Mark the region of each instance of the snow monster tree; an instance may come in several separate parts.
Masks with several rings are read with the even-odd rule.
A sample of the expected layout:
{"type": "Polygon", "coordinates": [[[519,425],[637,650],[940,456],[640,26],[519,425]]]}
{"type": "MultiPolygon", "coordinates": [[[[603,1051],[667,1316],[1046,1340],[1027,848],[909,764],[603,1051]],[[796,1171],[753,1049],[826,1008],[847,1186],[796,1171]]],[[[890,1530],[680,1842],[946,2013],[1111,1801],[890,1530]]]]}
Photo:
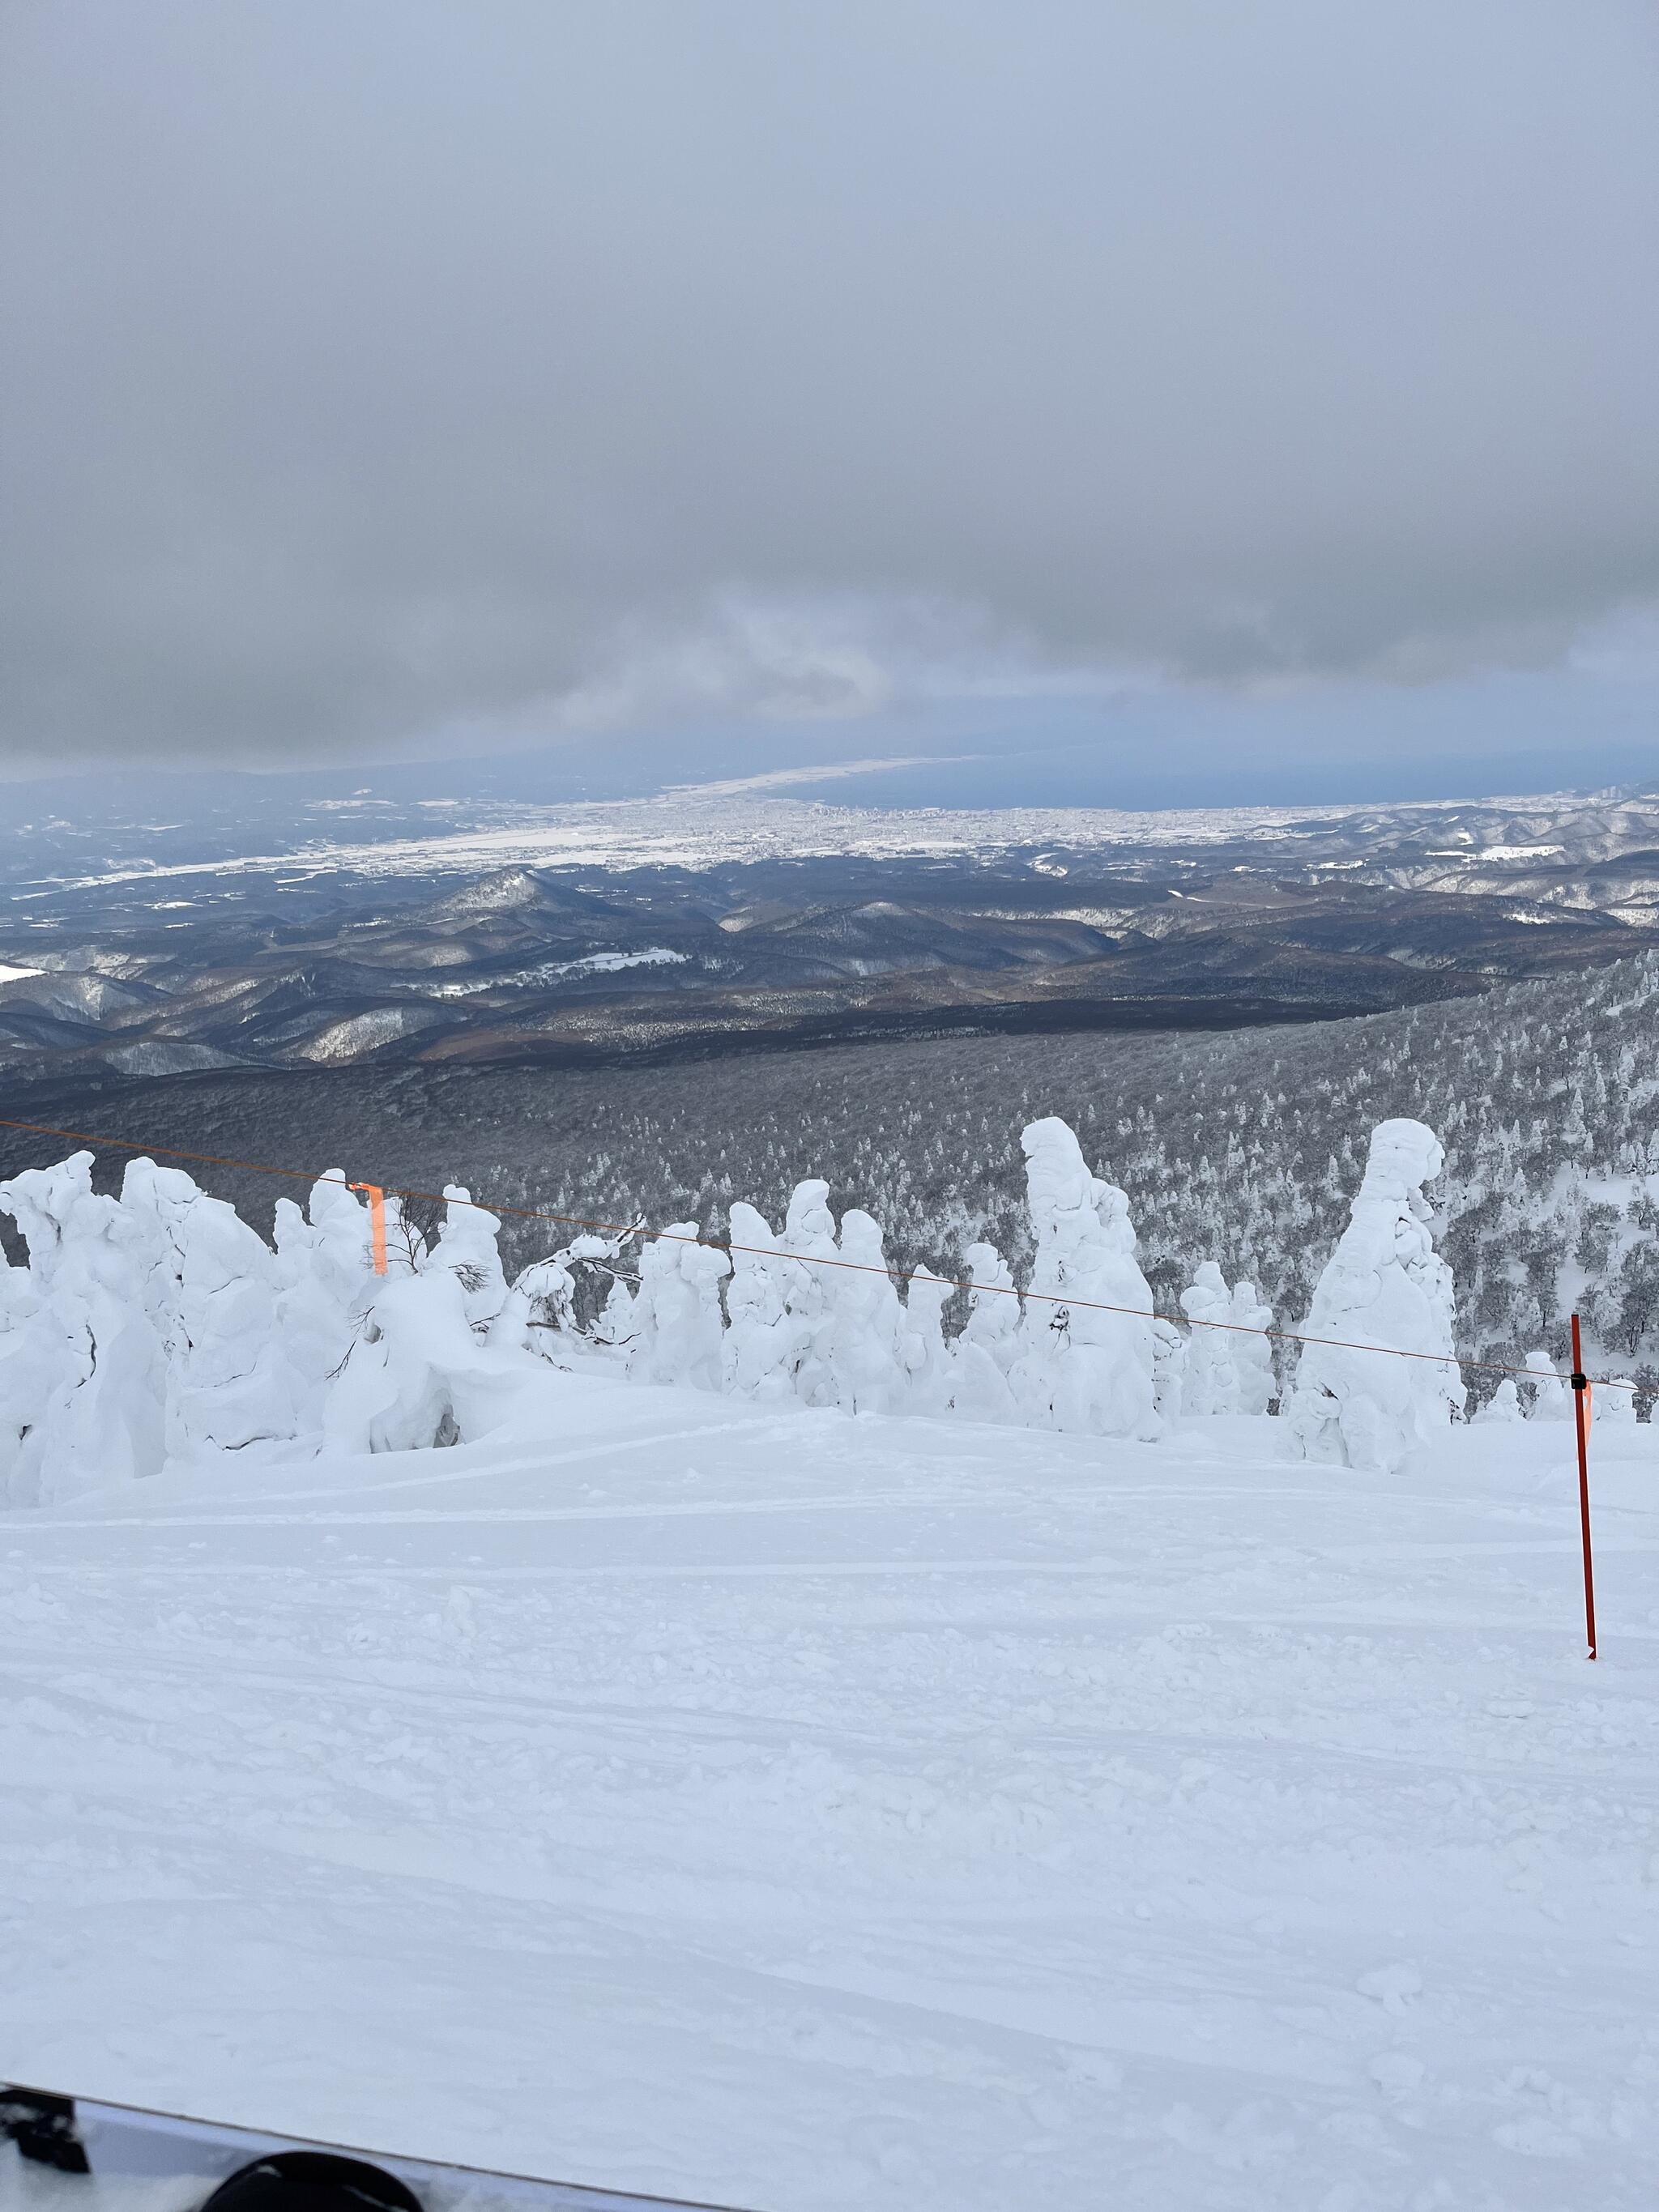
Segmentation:
{"type": "Polygon", "coordinates": [[[1297,1445],[1307,1460],[1389,1473],[1414,1449],[1434,1439],[1466,1401],[1453,1342],[1454,1286],[1450,1269],[1434,1250],[1425,1184],[1443,1172],[1444,1152],[1432,1132],[1416,1120],[1384,1121],[1373,1132],[1364,1180],[1352,1206],[1350,1222],[1317,1285],[1304,1330],[1308,1337],[1328,1340],[1304,1345],[1286,1411],[1297,1445]]]}

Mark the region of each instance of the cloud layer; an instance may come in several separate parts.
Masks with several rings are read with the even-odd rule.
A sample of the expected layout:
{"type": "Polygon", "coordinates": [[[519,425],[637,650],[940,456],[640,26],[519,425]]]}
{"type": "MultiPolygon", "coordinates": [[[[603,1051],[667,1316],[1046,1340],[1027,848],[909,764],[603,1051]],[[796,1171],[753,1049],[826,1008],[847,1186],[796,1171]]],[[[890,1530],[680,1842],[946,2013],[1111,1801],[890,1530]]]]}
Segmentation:
{"type": "Polygon", "coordinates": [[[208,0],[21,0],[0,19],[0,274],[8,302],[0,622],[5,744],[14,758],[205,753],[269,762],[700,714],[853,713],[904,692],[1051,668],[1163,670],[1178,678],[1417,677],[1550,660],[1583,625],[1659,595],[1659,32],[1646,4],[1352,0],[943,0],[526,1],[291,0],[270,9],[208,0]]]}

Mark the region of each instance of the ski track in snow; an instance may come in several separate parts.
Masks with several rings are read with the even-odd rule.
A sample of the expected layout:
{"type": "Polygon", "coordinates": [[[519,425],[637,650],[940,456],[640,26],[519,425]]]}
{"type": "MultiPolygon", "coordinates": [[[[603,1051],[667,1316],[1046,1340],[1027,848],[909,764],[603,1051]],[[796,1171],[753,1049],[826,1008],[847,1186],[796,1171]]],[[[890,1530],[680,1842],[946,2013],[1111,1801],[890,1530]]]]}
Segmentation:
{"type": "Polygon", "coordinates": [[[1659,2025],[1651,2000],[1659,1905],[1659,1431],[1596,1431],[1601,1663],[1583,1660],[1570,1427],[1461,1428],[1389,1480],[1284,1460],[1283,1424],[1220,1419],[1148,1447],[927,1421],[757,1410],[695,1393],[586,1383],[548,1448],[522,1433],[427,1454],[163,1476],[61,1507],[0,1516],[0,2075],[279,2129],[783,2212],[1111,2207],[1645,2212],[1659,2194],[1659,2025]]]}

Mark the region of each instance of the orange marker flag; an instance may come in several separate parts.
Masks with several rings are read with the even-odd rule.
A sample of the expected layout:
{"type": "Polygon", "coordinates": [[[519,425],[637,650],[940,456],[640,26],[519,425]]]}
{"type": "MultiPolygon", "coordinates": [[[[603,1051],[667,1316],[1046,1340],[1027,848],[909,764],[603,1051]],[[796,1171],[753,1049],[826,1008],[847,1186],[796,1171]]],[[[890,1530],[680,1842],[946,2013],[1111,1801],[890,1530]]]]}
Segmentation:
{"type": "Polygon", "coordinates": [[[368,1183],[354,1183],[350,1187],[353,1190],[366,1193],[370,1201],[372,1248],[374,1269],[377,1275],[385,1277],[388,1273],[387,1263],[385,1191],[383,1187],[368,1183]]]}

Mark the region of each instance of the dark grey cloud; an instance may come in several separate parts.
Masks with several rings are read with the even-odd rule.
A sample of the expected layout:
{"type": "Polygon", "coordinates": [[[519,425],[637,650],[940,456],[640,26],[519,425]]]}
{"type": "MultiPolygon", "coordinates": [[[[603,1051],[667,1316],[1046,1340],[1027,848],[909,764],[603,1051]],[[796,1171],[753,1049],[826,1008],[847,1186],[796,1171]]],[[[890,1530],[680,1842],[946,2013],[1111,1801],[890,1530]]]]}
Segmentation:
{"type": "Polygon", "coordinates": [[[1127,666],[1227,681],[1326,674],[1400,678],[1549,660],[1584,623],[1659,593],[1659,28],[1648,0],[13,0],[0,17],[0,284],[3,284],[3,738],[12,758],[205,751],[276,760],[714,712],[828,713],[954,681],[1127,666]]]}

